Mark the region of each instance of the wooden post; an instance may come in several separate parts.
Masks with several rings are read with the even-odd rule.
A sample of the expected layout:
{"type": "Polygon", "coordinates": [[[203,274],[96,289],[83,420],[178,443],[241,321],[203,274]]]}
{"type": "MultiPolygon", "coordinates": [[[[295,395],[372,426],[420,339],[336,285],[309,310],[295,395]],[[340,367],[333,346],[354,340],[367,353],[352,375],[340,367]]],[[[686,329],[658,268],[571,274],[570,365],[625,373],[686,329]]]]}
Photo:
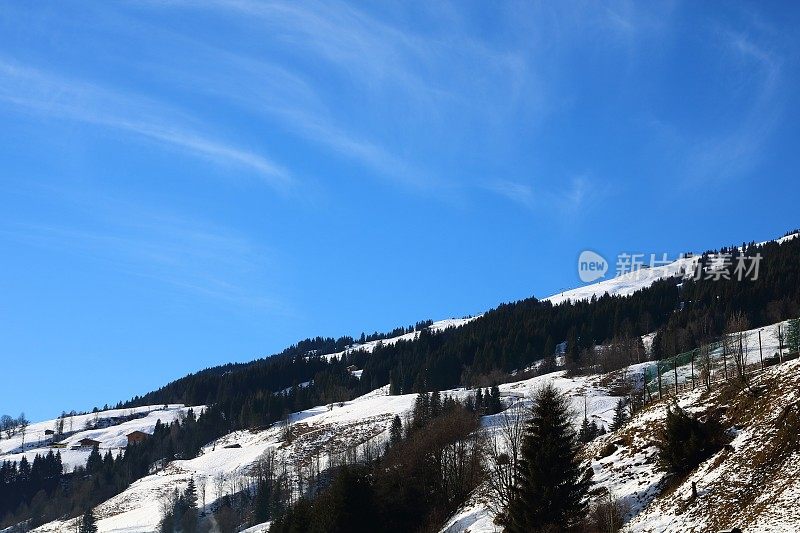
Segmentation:
{"type": "Polygon", "coordinates": [[[584,394],[584,420],[587,420],[588,409],[587,406],[587,396],[588,395],[584,394]]]}
{"type": "Polygon", "coordinates": [[[691,371],[692,389],[694,389],[695,385],[694,363],[695,353],[696,350],[692,350],[691,355],[691,371]]]}
{"type": "Polygon", "coordinates": [[[723,359],[724,377],[726,381],[728,379],[727,366],[727,357],[728,347],[728,343],[723,337],[723,359]]]}
{"type": "Polygon", "coordinates": [[[779,352],[779,362],[782,363],[783,361],[782,351],[783,337],[781,326],[779,323],[778,328],[779,352]]]}
{"type": "Polygon", "coordinates": [[[659,395],[659,399],[662,399],[663,396],[662,391],[662,382],[660,368],[660,361],[657,361],[657,366],[656,364],[657,369],[658,381],[659,395]]]}
{"type": "Polygon", "coordinates": [[[759,346],[760,356],[761,368],[763,371],[764,367],[763,356],[763,352],[761,334],[761,330],[760,328],[758,332],[759,346]]]}
{"type": "Polygon", "coordinates": [[[678,391],[678,384],[677,363],[677,359],[677,355],[673,357],[674,376],[675,382],[675,391],[677,397],[678,391]]]}
{"type": "Polygon", "coordinates": [[[743,351],[743,343],[742,338],[743,334],[741,331],[739,334],[739,363],[741,367],[742,378],[744,378],[746,374],[746,355],[743,351]]]}

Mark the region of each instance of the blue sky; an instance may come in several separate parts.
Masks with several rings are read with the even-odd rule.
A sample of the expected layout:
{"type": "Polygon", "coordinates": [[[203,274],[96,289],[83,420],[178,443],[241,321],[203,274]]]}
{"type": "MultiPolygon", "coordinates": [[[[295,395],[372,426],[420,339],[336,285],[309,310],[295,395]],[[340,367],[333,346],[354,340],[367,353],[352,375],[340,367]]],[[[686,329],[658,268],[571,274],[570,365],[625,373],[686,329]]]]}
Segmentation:
{"type": "Polygon", "coordinates": [[[222,0],[202,2],[3,3],[0,13],[0,349],[3,374],[0,411],[39,418],[127,399],[201,367],[269,355],[302,338],[386,330],[422,319],[476,314],[503,301],[550,294],[579,284],[575,264],[580,251],[676,253],[777,236],[797,226],[798,110],[798,7],[796,3],[619,2],[269,2],[222,0]]]}

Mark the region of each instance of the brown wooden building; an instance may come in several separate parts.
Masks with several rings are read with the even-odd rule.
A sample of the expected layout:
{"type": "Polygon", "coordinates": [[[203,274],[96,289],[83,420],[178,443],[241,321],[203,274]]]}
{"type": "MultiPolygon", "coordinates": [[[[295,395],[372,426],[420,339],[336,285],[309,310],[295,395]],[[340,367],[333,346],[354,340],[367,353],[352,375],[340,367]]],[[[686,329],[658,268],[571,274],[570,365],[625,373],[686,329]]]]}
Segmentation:
{"type": "Polygon", "coordinates": [[[147,439],[150,435],[142,431],[136,430],[126,435],[128,440],[128,445],[136,444],[141,442],[147,439]]]}

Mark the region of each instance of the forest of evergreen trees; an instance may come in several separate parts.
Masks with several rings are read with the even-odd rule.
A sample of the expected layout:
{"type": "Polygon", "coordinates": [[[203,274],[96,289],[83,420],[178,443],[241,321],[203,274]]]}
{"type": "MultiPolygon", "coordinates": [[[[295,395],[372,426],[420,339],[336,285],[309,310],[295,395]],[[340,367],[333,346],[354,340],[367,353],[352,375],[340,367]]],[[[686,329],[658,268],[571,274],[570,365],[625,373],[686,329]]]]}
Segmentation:
{"type": "MultiPolygon", "coordinates": [[[[555,305],[533,298],[498,306],[470,323],[435,334],[424,328],[416,340],[380,345],[370,354],[359,350],[348,354],[344,361],[330,361],[314,355],[342,350],[354,342],[351,337],[307,339],[273,356],[249,363],[212,368],[184,377],[158,390],[127,402],[124,406],[182,402],[188,405],[223,403],[228,413],[247,424],[268,423],[280,409],[292,409],[305,404],[302,394],[316,396],[322,403],[350,398],[390,383],[393,394],[481,384],[484,377],[524,368],[554,353],[556,345],[566,340],[569,359],[576,365],[594,345],[630,339],[655,331],[654,355],[659,358],[686,351],[723,333],[729,316],[738,311],[743,312],[752,328],[800,315],[800,238],[779,245],[773,241],[762,246],[745,245],[744,255],[762,254],[760,276],[755,280],[687,280],[673,278],[656,281],[652,286],[627,297],[605,296],[585,301],[555,305]],[[297,396],[293,405],[270,394],[310,380],[314,385],[297,396]],[[364,369],[360,380],[350,379],[345,366],[352,364],[364,369]],[[266,408],[272,415],[260,416],[266,408]],[[249,413],[249,403],[257,412],[249,413]]],[[[722,251],[738,253],[733,248],[722,251]]]]}
{"type": "MultiPolygon", "coordinates": [[[[319,355],[343,350],[356,342],[352,337],[306,339],[278,354],[246,364],[225,365],[196,372],[118,407],[171,403],[208,406],[203,416],[157,428],[155,437],[117,457],[94,458],[85,470],[67,474],[60,471],[58,455],[41,457],[32,464],[4,464],[0,470],[0,524],[13,524],[30,518],[43,522],[59,516],[78,516],[146,474],[156,461],[195,457],[202,445],[235,429],[264,427],[285,418],[288,413],[318,405],[347,400],[389,383],[393,394],[499,383],[509,372],[527,368],[534,362],[553,356],[556,345],[566,340],[568,364],[577,368],[597,363],[588,359],[596,344],[626,345],[641,335],[656,331],[652,354],[659,359],[683,352],[724,333],[729,317],[740,312],[752,328],[800,315],[800,238],[782,244],[744,245],[743,255],[762,254],[760,274],[756,280],[690,280],[675,278],[662,280],[628,297],[604,296],[587,301],[556,305],[533,298],[502,305],[465,325],[438,333],[429,332],[427,320],[412,327],[421,331],[417,340],[378,345],[372,353],[356,350],[340,360],[327,360],[319,355]],[[359,380],[346,369],[350,364],[364,370],[359,380]]],[[[499,410],[490,387],[464,411],[466,417],[499,410]]],[[[421,516],[427,517],[450,510],[450,501],[432,502],[433,507],[421,516]]],[[[430,444],[421,437],[403,439],[422,448],[430,444]]],[[[363,472],[354,471],[348,483],[362,483],[363,472]]],[[[642,357],[634,343],[630,353],[642,357]]],[[[737,247],[723,250],[737,255],[737,247]]],[[[411,491],[409,498],[421,496],[411,491]]]]}
{"type": "Polygon", "coordinates": [[[126,448],[125,452],[114,455],[110,450],[103,454],[96,448],[92,450],[85,467],[65,473],[59,452],[39,455],[30,463],[24,458],[17,462],[4,461],[0,467],[0,527],[23,523],[26,529],[59,518],[81,516],[98,504],[122,491],[135,481],[148,474],[153,466],[161,461],[196,456],[202,445],[222,435],[221,412],[214,407],[198,418],[190,409],[185,419],[166,425],[157,422],[151,438],[126,448]]]}

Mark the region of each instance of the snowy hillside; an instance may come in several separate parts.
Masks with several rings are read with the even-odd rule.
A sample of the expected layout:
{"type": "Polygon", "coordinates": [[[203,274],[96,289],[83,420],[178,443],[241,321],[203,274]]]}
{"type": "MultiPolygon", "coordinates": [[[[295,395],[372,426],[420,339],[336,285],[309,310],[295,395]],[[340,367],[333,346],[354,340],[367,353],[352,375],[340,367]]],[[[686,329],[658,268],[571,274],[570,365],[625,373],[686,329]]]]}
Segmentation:
{"type": "MultiPolygon", "coordinates": [[[[378,345],[392,345],[400,341],[413,341],[419,337],[421,331],[414,331],[401,335],[378,340],[370,341],[360,344],[354,344],[341,351],[327,354],[321,354],[321,357],[330,360],[339,358],[343,355],[356,351],[364,351],[371,354],[378,345]]],[[[450,328],[460,327],[480,317],[480,315],[475,317],[463,318],[458,319],[454,318],[436,321],[426,328],[429,332],[437,333],[450,328]]]]}
{"type": "MultiPolygon", "coordinates": [[[[590,300],[593,296],[599,298],[605,294],[621,296],[630,295],[637,291],[650,286],[657,280],[678,276],[682,276],[693,272],[701,256],[694,255],[690,257],[681,257],[670,263],[636,270],[615,277],[579,287],[550,296],[544,300],[557,304],[567,301],[590,300]]],[[[773,241],[780,244],[787,242],[797,237],[800,233],[792,233],[773,241]]],[[[720,255],[710,254],[710,269],[720,266],[720,255]]],[[[765,241],[755,245],[762,245],[772,241],[765,241]]]]}
{"type": "MultiPolygon", "coordinates": [[[[667,476],[657,465],[653,438],[665,415],[667,400],[656,402],[637,415],[621,431],[597,438],[586,450],[594,471],[594,483],[627,503],[630,511],[628,531],[701,531],[747,523],[755,531],[769,531],[776,523],[800,525],[800,513],[790,509],[778,512],[773,505],[755,503],[795,498],[800,491],[800,473],[797,458],[790,454],[783,458],[772,439],[781,428],[778,420],[786,407],[800,401],[800,361],[795,360],[769,368],[754,379],[753,389],[766,391],[754,400],[743,394],[730,395],[722,386],[707,393],[700,387],[681,394],[678,401],[689,411],[700,413],[727,406],[726,422],[736,436],[730,449],[723,450],[707,461],[674,491],[683,499],[660,496],[667,476]],[[745,491],[754,503],[747,511],[727,509],[729,515],[713,511],[718,506],[744,496],[745,491]],[[700,494],[691,511],[686,511],[684,499],[689,494],[691,481],[697,482],[700,494]],[[617,449],[608,457],[600,458],[600,450],[612,442],[617,449]],[[757,478],[764,488],[752,489],[757,478]],[[763,469],[768,469],[771,477],[765,480],[763,469]]],[[[159,472],[139,480],[122,493],[95,508],[100,532],[154,532],[160,517],[160,500],[177,488],[185,488],[190,478],[203,488],[209,506],[220,497],[247,482],[257,461],[272,452],[296,480],[314,460],[322,469],[344,451],[385,442],[393,416],[406,417],[413,407],[416,394],[389,396],[386,386],[352,401],[309,409],[290,415],[288,426],[278,424],[265,430],[234,432],[206,446],[196,459],[174,461],[159,472]]],[[[499,386],[505,408],[526,408],[533,390],[549,381],[570,397],[577,427],[585,410],[589,418],[609,427],[618,398],[613,391],[622,380],[639,380],[650,362],[609,374],[568,378],[561,371],[499,386]]],[[[499,531],[479,490],[468,505],[451,519],[442,531],[479,533],[499,531]]],[[[496,437],[501,414],[482,417],[483,430],[496,437]]],[[[35,529],[40,532],[57,532],[69,527],[69,523],[55,522],[35,529]]],[[[463,399],[469,391],[458,389],[442,392],[463,399]]]]}
{"type": "Polygon", "coordinates": [[[668,264],[649,268],[645,268],[626,273],[616,277],[562,292],[544,299],[556,304],[568,301],[577,301],[590,299],[594,296],[599,298],[605,294],[621,296],[626,296],[651,285],[658,280],[670,277],[680,276],[692,271],[700,257],[698,256],[679,258],[668,264]]]}
{"type": "MultiPolygon", "coordinates": [[[[761,409],[724,391],[720,383],[711,393],[704,392],[694,360],[681,359],[677,369],[665,369],[650,361],[607,374],[569,377],[562,371],[499,385],[504,409],[526,410],[534,390],[549,382],[570,398],[576,429],[584,416],[608,429],[618,402],[629,384],[646,385],[653,396],[657,396],[659,382],[666,392],[675,390],[675,378],[682,385],[679,402],[691,412],[704,413],[711,409],[727,409],[726,422],[733,438],[732,448],[720,453],[675,490],[684,497],[690,479],[702,487],[692,507],[675,502],[661,495],[668,480],[657,464],[653,438],[666,413],[666,399],[653,402],[618,433],[601,437],[588,447],[586,457],[592,464],[595,486],[626,502],[629,511],[627,528],[631,531],[703,531],[743,522],[766,531],[778,518],[800,526],[800,518],[793,515],[770,517],[773,507],[762,502],[770,497],[764,490],[752,491],[753,505],[746,515],[739,512],[739,522],[727,521],[712,509],[721,506],[744,496],[719,483],[737,474],[743,481],[739,488],[760,479],[768,465],[758,458],[760,450],[772,450],[777,407],[761,409]],[[705,513],[705,521],[690,519],[693,507],[705,513]],[[600,451],[613,443],[614,451],[602,459],[600,451]]],[[[100,532],[149,532],[157,530],[165,499],[194,481],[207,511],[214,509],[223,497],[235,494],[252,485],[259,462],[271,456],[290,479],[293,491],[299,493],[309,470],[321,471],[350,455],[381,449],[388,440],[390,424],[395,416],[408,419],[418,395],[412,394],[389,396],[387,385],[350,401],[323,405],[290,414],[283,422],[228,434],[204,446],[197,458],[154,464],[151,473],[95,508],[100,532]]],[[[106,411],[67,418],[60,450],[67,471],[85,463],[90,449],[77,449],[80,439],[97,439],[101,449],[121,450],[127,442],[127,434],[136,430],[151,434],[157,421],[168,423],[184,416],[189,408],[181,404],[106,411]]],[[[661,279],[684,275],[695,268],[699,255],[581,287],[547,298],[554,304],[605,295],[629,295],[661,279]]],[[[795,361],[768,368],[756,378],[754,388],[761,387],[771,405],[787,405],[798,401],[795,393],[780,395],[786,386],[800,391],[800,365],[795,361]]],[[[499,531],[484,492],[477,490],[466,506],[450,519],[442,531],[449,533],[499,531]]],[[[57,419],[30,425],[26,434],[23,452],[21,435],[0,441],[0,460],[18,461],[24,454],[30,461],[36,453],[46,453],[52,443],[45,431],[55,429],[57,419]]],[[[777,324],[744,332],[741,343],[751,365],[778,352],[777,324]]],[[[403,335],[349,346],[343,351],[321,355],[330,361],[358,349],[371,353],[379,346],[417,339],[421,332],[415,331],[403,335]]],[[[765,486],[787,500],[800,496],[799,484],[770,469],[765,486]]],[[[712,379],[721,379],[731,364],[719,346],[710,351],[712,379]]],[[[490,440],[498,438],[503,413],[481,418],[481,429],[490,440]]],[[[433,332],[463,326],[479,317],[437,321],[426,328],[433,332]]],[[[40,532],[58,532],[74,527],[74,520],[52,522],[35,529],[40,532]]],[[[769,457],[795,476],[790,460],[773,450],[769,457]]],[[[464,400],[474,392],[461,388],[440,393],[464,400]]],[[[643,336],[646,348],[652,345],[654,333],[643,336]]],[[[302,389],[312,383],[307,381],[297,385],[302,389]]],[[[265,530],[265,526],[252,528],[252,532],[265,530]]],[[[292,389],[282,391],[287,397],[292,389]]]]}
{"type": "MultiPolygon", "coordinates": [[[[368,441],[384,441],[392,417],[397,414],[402,416],[412,408],[416,395],[389,396],[385,387],[341,405],[323,406],[291,414],[289,428],[277,424],[266,430],[256,432],[241,431],[230,434],[204,447],[200,456],[194,459],[173,461],[164,470],[139,480],[122,493],[101,504],[96,510],[100,532],[150,532],[155,530],[161,517],[160,500],[177,488],[184,488],[190,478],[204,491],[209,505],[247,480],[254,464],[270,450],[276,453],[279,461],[285,464],[295,479],[312,460],[320,459],[322,468],[332,457],[351,447],[363,446],[368,441]]],[[[67,523],[57,522],[40,527],[36,531],[58,532],[68,527],[67,523]]]]}
{"type": "MultiPolygon", "coordinates": [[[[576,301],[587,300],[607,294],[614,296],[627,296],[650,286],[658,280],[674,277],[690,275],[694,271],[701,256],[700,254],[687,257],[681,257],[669,263],[648,268],[642,268],[611,278],[588,284],[552,295],[543,299],[556,305],[568,301],[576,301]]],[[[379,344],[391,345],[401,341],[411,341],[419,336],[418,330],[404,335],[353,345],[342,351],[321,355],[327,359],[339,358],[344,354],[359,350],[371,353],[379,344]]],[[[460,327],[480,317],[480,315],[473,317],[457,319],[453,318],[436,321],[427,328],[430,332],[440,332],[453,327],[460,327]]],[[[720,255],[709,254],[709,269],[713,270],[721,265],[720,255]]],[[[798,237],[799,233],[792,233],[773,241],[781,244],[798,237]]],[[[756,245],[762,245],[772,241],[764,241],[756,245]]]]}
{"type": "MultiPolygon", "coordinates": [[[[313,460],[322,468],[348,450],[361,449],[367,445],[383,444],[388,437],[388,430],[393,417],[398,414],[402,418],[411,413],[417,394],[388,396],[388,387],[383,387],[352,401],[309,409],[290,415],[288,428],[278,424],[268,429],[256,432],[242,431],[230,434],[204,447],[201,455],[195,459],[173,461],[164,470],[139,480],[122,493],[97,507],[96,512],[100,532],[149,532],[156,528],[161,515],[160,500],[177,488],[184,489],[190,478],[205,489],[208,505],[237,486],[247,481],[252,469],[260,458],[272,451],[296,479],[313,460]]],[[[552,381],[562,390],[570,395],[576,412],[583,412],[584,402],[588,407],[588,415],[606,425],[610,423],[617,400],[602,384],[602,376],[568,378],[559,373],[501,385],[501,396],[508,405],[525,405],[532,391],[546,381],[552,381]]],[[[34,530],[41,532],[57,532],[69,526],[57,521],[34,530]]],[[[441,392],[463,400],[472,391],[456,389],[441,392]]],[[[490,429],[496,419],[484,417],[484,425],[490,429]]]]}
{"type": "Polygon", "coordinates": [[[654,464],[653,434],[664,415],[665,403],[659,403],[635,419],[617,435],[600,438],[593,448],[595,452],[607,442],[623,442],[618,451],[606,458],[592,462],[599,481],[616,496],[627,498],[632,505],[632,518],[626,527],[627,531],[663,532],[668,531],[706,531],[737,527],[747,531],[795,531],[800,529],[800,508],[796,505],[800,491],[800,465],[796,442],[799,429],[797,407],[800,396],[800,361],[793,360],[771,368],[754,378],[749,392],[720,387],[707,394],[700,389],[680,395],[680,402],[686,409],[703,415],[721,409],[724,424],[734,438],[730,445],[707,460],[668,493],[656,496],[656,490],[665,480],[654,464]],[[697,485],[698,499],[691,499],[693,481],[697,485]]]}
{"type": "MultiPolygon", "coordinates": [[[[678,394],[678,404],[689,412],[704,416],[712,412],[723,413],[723,425],[733,439],[731,444],[704,462],[676,486],[669,485],[670,478],[658,464],[655,442],[657,432],[663,425],[670,400],[665,398],[648,406],[619,431],[602,436],[590,443],[584,454],[594,470],[594,492],[605,491],[623,502],[629,511],[624,531],[654,533],[727,530],[737,526],[745,531],[800,531],[800,512],[796,504],[800,491],[800,466],[797,442],[800,424],[800,360],[791,360],[759,372],[757,341],[754,349],[750,344],[749,354],[753,375],[749,390],[732,384],[715,383],[710,391],[700,384],[678,394]],[[697,485],[698,495],[696,500],[691,499],[693,481],[697,485]]],[[[496,523],[483,494],[479,489],[470,503],[452,518],[441,532],[493,533],[503,531],[496,523]]],[[[614,398],[606,398],[588,381],[589,415],[608,422],[614,398]]],[[[582,390],[557,375],[548,375],[534,380],[552,379],[558,388],[573,395],[573,408],[582,390]]],[[[770,349],[779,350],[773,336],[763,334],[770,349]]],[[[636,374],[653,363],[629,367],[629,372],[636,374]]],[[[613,374],[596,379],[608,384],[613,374]]],[[[679,367],[679,375],[688,373],[688,367],[679,367]]],[[[752,330],[748,336],[754,338],[759,330],[752,330]]],[[[775,332],[774,326],[763,331],[775,332]]]]}
{"type": "MultiPolygon", "coordinates": [[[[52,435],[45,434],[48,430],[53,431],[58,423],[57,419],[33,423],[27,428],[24,438],[24,452],[22,448],[23,440],[21,433],[0,440],[0,461],[20,461],[24,455],[30,463],[37,454],[44,455],[51,449],[60,452],[65,469],[67,473],[76,467],[85,465],[91,448],[73,449],[78,447],[81,439],[92,439],[100,442],[99,448],[116,452],[124,448],[127,443],[127,434],[137,430],[151,434],[158,420],[167,425],[183,416],[191,409],[177,403],[165,406],[145,406],[136,408],[107,410],[93,413],[64,417],[64,435],[54,440],[52,435]],[[57,448],[50,447],[55,443],[62,445],[57,448]]],[[[197,414],[202,411],[202,407],[193,407],[197,414]]]]}

